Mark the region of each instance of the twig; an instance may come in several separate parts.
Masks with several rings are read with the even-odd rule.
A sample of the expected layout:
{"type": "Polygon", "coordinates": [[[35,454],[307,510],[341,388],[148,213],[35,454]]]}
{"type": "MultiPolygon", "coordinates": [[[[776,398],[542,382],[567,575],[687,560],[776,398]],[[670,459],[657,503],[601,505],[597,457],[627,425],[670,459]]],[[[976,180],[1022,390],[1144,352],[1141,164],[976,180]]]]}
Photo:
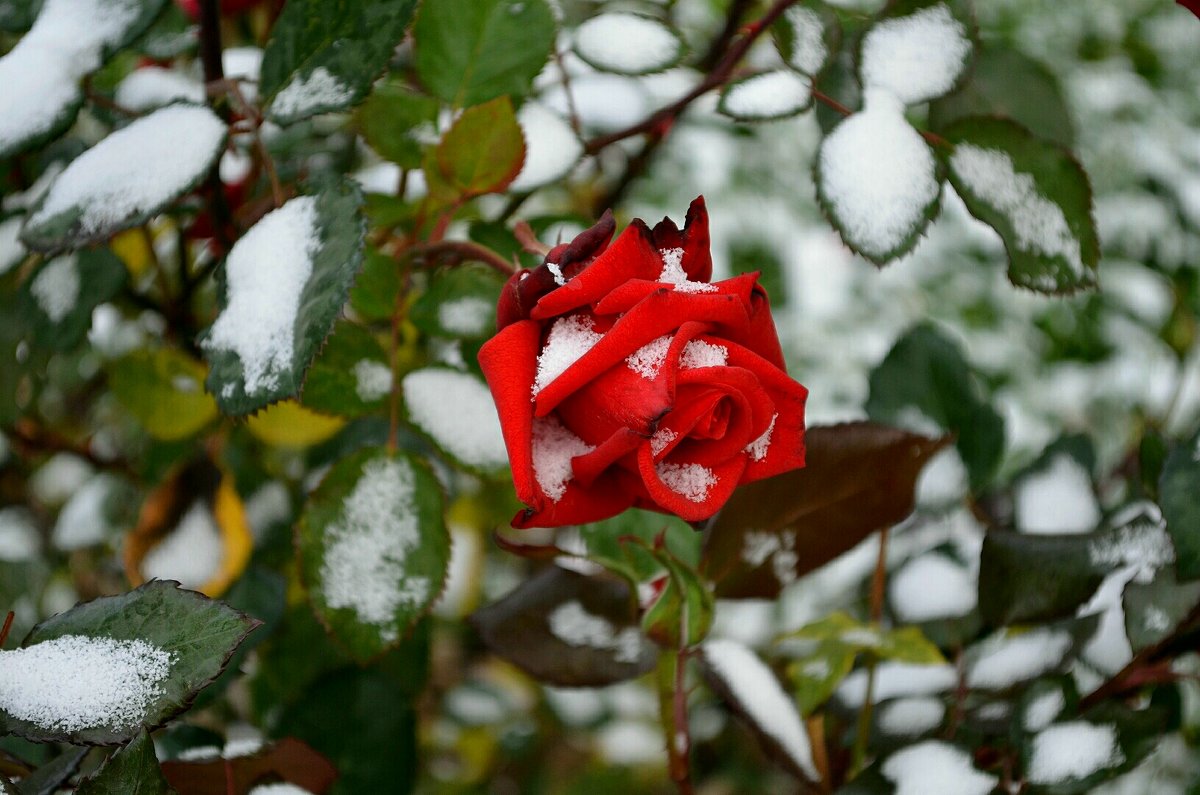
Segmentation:
{"type": "Polygon", "coordinates": [[[668,772],[680,795],[694,795],[690,771],[690,736],[687,720],[687,694],[684,684],[687,651],[662,649],[660,653],[658,665],[658,688],[660,715],[668,757],[668,772]]]}
{"type": "MultiPolygon", "coordinates": [[[[200,24],[199,45],[205,82],[209,84],[223,80],[222,49],[218,4],[218,0],[200,0],[200,24]]],[[[228,251],[232,243],[229,233],[231,215],[224,193],[224,186],[220,179],[218,165],[214,164],[206,180],[209,197],[209,206],[213,219],[215,236],[224,251],[228,251]]],[[[215,97],[209,95],[208,100],[211,107],[227,124],[230,120],[228,105],[216,101],[215,97]]]]}
{"type": "MultiPolygon", "coordinates": [[[[852,776],[860,772],[866,760],[867,748],[872,722],[873,704],[877,661],[873,654],[868,658],[866,694],[863,705],[859,713],[851,766],[852,776]]],[[[887,572],[886,561],[889,528],[885,527],[880,530],[879,546],[870,593],[870,620],[877,629],[881,625],[887,572]]]]}
{"type": "Polygon", "coordinates": [[[722,29],[712,43],[709,48],[696,65],[699,70],[706,72],[714,68],[718,64],[737,32],[742,19],[753,4],[753,0],[733,0],[728,8],[722,29]]]}
{"type": "Polygon", "coordinates": [[[405,253],[416,263],[424,265],[457,264],[467,261],[478,261],[507,276],[511,276],[517,269],[496,252],[484,246],[470,241],[441,240],[436,242],[415,245],[407,249],[405,253]]]}
{"type": "Polygon", "coordinates": [[[15,618],[15,613],[12,611],[8,611],[2,627],[0,627],[0,647],[1,649],[7,639],[15,618]]]}

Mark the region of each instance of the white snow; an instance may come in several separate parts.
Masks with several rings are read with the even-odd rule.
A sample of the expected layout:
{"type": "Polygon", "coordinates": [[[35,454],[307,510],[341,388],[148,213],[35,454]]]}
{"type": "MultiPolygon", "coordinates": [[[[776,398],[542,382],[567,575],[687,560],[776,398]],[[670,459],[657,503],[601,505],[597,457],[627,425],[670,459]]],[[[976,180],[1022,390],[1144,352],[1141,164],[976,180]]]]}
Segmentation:
{"type": "Polygon", "coordinates": [[[19,240],[19,234],[23,219],[19,216],[0,221],[0,275],[5,274],[22,261],[26,254],[25,248],[19,240]]]}
{"type": "Polygon", "coordinates": [[[776,422],[778,418],[778,414],[774,413],[766,430],[757,438],[749,443],[743,450],[755,461],[762,461],[767,455],[776,422]]]}
{"type": "Polygon", "coordinates": [[[691,502],[702,503],[706,500],[711,487],[717,484],[720,479],[708,468],[696,463],[677,464],[664,461],[656,464],[656,471],[665,486],[691,502]]]}
{"type": "Polygon", "coordinates": [[[736,641],[718,639],[705,642],[701,647],[702,654],[712,673],[720,679],[755,726],[778,743],[794,763],[814,781],[820,780],[814,764],[808,736],[794,702],[781,686],[770,668],[750,649],[736,641]]]}
{"type": "Polygon", "coordinates": [[[30,481],[30,491],[37,500],[46,505],[58,505],[67,501],[93,474],[92,466],[80,457],[69,453],[57,453],[44,463],[34,474],[30,481]]]}
{"type": "MultiPolygon", "coordinates": [[[[925,696],[949,691],[957,685],[958,677],[954,667],[948,664],[925,665],[887,661],[876,664],[872,699],[873,703],[905,696],[925,696]]],[[[867,671],[859,668],[846,677],[836,691],[839,702],[852,709],[860,709],[866,700],[867,671]]]]}
{"type": "Polygon", "coordinates": [[[988,795],[998,783],[998,779],[975,769],[967,752],[949,744],[932,740],[928,740],[897,752],[887,759],[882,766],[882,774],[896,785],[895,795],[988,795]]]}
{"type": "Polygon", "coordinates": [[[610,763],[624,765],[649,765],[661,763],[664,752],[664,745],[661,728],[640,720],[621,719],[609,722],[599,731],[596,740],[601,756],[610,763]]]}
{"type": "Polygon", "coordinates": [[[1014,495],[1017,527],[1023,532],[1035,534],[1086,533],[1094,530],[1101,518],[1099,506],[1092,487],[1090,474],[1072,457],[1063,452],[1054,456],[1046,470],[1032,473],[1018,481],[1014,495]]]}
{"type": "Polygon", "coordinates": [[[618,632],[613,624],[605,618],[591,613],[577,600],[572,600],[555,608],[548,617],[548,624],[553,635],[568,645],[613,651],[616,662],[633,664],[637,662],[643,650],[642,636],[638,627],[626,627],[618,632]]]}
{"type": "Polygon", "coordinates": [[[683,248],[673,248],[659,251],[663,261],[663,267],[657,281],[674,285],[676,291],[688,293],[714,292],[717,288],[711,284],[703,282],[691,281],[682,265],[682,260],[684,253],[683,248]]]}
{"type": "Polygon", "coordinates": [[[53,259],[39,270],[30,285],[30,290],[38,306],[53,323],[59,323],[69,315],[79,301],[80,287],[80,276],[75,255],[71,254],[53,259]]]}
{"type": "Polygon", "coordinates": [[[969,476],[961,456],[955,446],[951,445],[939,451],[926,464],[918,477],[916,488],[917,501],[920,506],[937,508],[961,501],[968,491],[969,476]]]}
{"type": "Polygon", "coordinates": [[[792,52],[788,62],[790,66],[807,75],[815,75],[824,64],[828,56],[828,51],[825,39],[824,23],[820,15],[814,9],[802,6],[794,6],[785,11],[785,19],[790,23],[793,34],[792,52]]]}
{"type": "Polygon", "coordinates": [[[255,786],[249,793],[249,795],[314,795],[309,791],[289,782],[276,782],[278,783],[263,784],[255,786]]]}
{"type": "Polygon", "coordinates": [[[687,342],[683,349],[680,362],[681,369],[696,369],[708,367],[721,367],[727,364],[729,351],[725,346],[709,343],[698,339],[687,342]]]}
{"type": "Polygon", "coordinates": [[[125,77],[118,86],[115,95],[115,100],[121,107],[136,111],[144,111],[163,106],[179,100],[201,105],[205,100],[205,90],[203,84],[191,77],[178,71],[157,66],[146,66],[135,70],[125,77]]]}
{"type": "Polygon", "coordinates": [[[744,533],[741,559],[753,567],[757,567],[770,560],[772,573],[781,584],[787,585],[797,580],[796,567],[799,557],[795,550],[796,536],[792,533],[776,533],[752,530],[744,533]]]}
{"type": "Polygon", "coordinates": [[[440,326],[449,332],[466,336],[481,336],[489,330],[494,306],[493,302],[477,296],[465,296],[443,302],[438,309],[438,321],[440,326]]]}
{"type": "Polygon", "coordinates": [[[592,320],[584,315],[572,315],[556,319],[551,329],[544,347],[538,356],[537,371],[532,390],[534,396],[577,361],[601,339],[602,335],[594,331],[592,320]]]}
{"type": "Polygon", "coordinates": [[[889,584],[890,605],[899,620],[910,623],[964,616],[976,607],[978,595],[975,581],[968,570],[943,554],[929,553],[910,560],[891,577],[889,584]]]}
{"type": "Polygon", "coordinates": [[[105,511],[105,504],[118,482],[111,474],[101,473],[89,480],[75,492],[59,513],[52,535],[52,543],[59,550],[68,551],[96,545],[103,542],[113,529],[105,511]]]}
{"type": "Polygon", "coordinates": [[[1175,562],[1175,548],[1163,524],[1151,522],[1135,522],[1092,540],[1088,547],[1089,559],[1092,564],[1098,566],[1128,566],[1134,568],[1133,579],[1140,583],[1148,583],[1152,581],[1156,572],[1165,566],[1175,562]]]}
{"type": "Polygon", "coordinates": [[[1026,731],[1033,732],[1038,732],[1050,725],[1065,707],[1065,697],[1061,689],[1055,688],[1035,697],[1026,707],[1023,719],[1023,724],[1026,731]]]}
{"type": "MultiPolygon", "coordinates": [[[[1016,171],[1013,161],[1006,153],[964,143],[956,146],[950,158],[951,169],[974,195],[1008,218],[1016,235],[1016,246],[1028,254],[1060,259],[1066,263],[1074,279],[1085,279],[1088,275],[1082,262],[1080,243],[1071,230],[1061,208],[1038,192],[1037,183],[1031,174],[1016,171]]],[[[1055,285],[1055,281],[1047,275],[1039,285],[1051,290],[1055,285]]]]}
{"type": "Polygon", "coordinates": [[[790,70],[782,69],[758,74],[731,84],[722,98],[721,106],[724,111],[735,118],[749,120],[766,120],[783,118],[804,110],[812,98],[810,79],[790,70]]]}
{"type": "Polygon", "coordinates": [[[568,122],[559,114],[536,102],[526,102],[518,112],[517,119],[521,127],[526,147],[526,155],[522,170],[509,187],[509,191],[522,192],[556,181],[567,174],[584,153],[583,145],[568,122]]]}
{"type": "Polygon", "coordinates": [[[228,302],[202,344],[206,349],[233,351],[241,360],[246,395],[253,395],[276,388],[282,375],[290,372],[293,366],[295,321],[302,292],[312,272],[313,261],[318,245],[316,198],[304,196],[293,199],[265,216],[235,244],[225,263],[228,302]]]}
{"type": "Polygon", "coordinates": [[[561,500],[566,491],[567,484],[573,477],[572,458],[591,452],[595,449],[560,424],[558,420],[552,416],[545,418],[534,418],[532,433],[532,460],[535,477],[542,492],[553,502],[561,500]]]}
{"type": "Polygon", "coordinates": [[[376,401],[390,393],[393,380],[391,371],[386,364],[373,359],[362,359],[355,363],[353,370],[355,378],[355,391],[360,400],[367,403],[376,401]]]}
{"type": "Polygon", "coordinates": [[[668,335],[664,335],[643,346],[625,359],[626,363],[630,369],[647,379],[653,380],[657,377],[665,361],[672,338],[668,335]]]}
{"type": "Polygon", "coordinates": [[[353,91],[336,76],[323,66],[319,66],[310,73],[303,76],[296,74],[276,95],[271,103],[269,111],[272,116],[288,118],[310,114],[316,109],[336,108],[347,104],[353,96],[353,91]]]}
{"type": "Polygon", "coordinates": [[[38,533],[31,516],[26,509],[18,507],[6,507],[0,510],[0,561],[15,562],[24,562],[32,559],[39,553],[40,543],[38,533]]]}
{"type": "Polygon", "coordinates": [[[904,118],[902,105],[877,90],[865,92],[865,109],[845,119],[823,140],[819,153],[819,179],[822,192],[847,242],[869,256],[882,257],[895,250],[922,225],[927,207],[936,200],[940,187],[936,178],[934,156],[920,135],[904,118]]]}
{"type": "Polygon", "coordinates": [[[220,152],[226,136],[226,125],[207,106],[173,105],[158,110],[111,134],[70,163],[50,188],[43,203],[29,219],[28,226],[37,226],[60,214],[73,210],[82,210],[78,223],[81,235],[100,234],[109,227],[134,217],[150,213],[165,205],[198,181],[220,152]]]}
{"type": "Polygon", "coordinates": [[[1078,608],[1077,616],[1099,615],[1099,625],[1084,647],[1082,654],[1087,663],[1105,674],[1114,674],[1122,668],[1132,659],[1133,651],[1126,631],[1124,608],[1122,598],[1125,587],[1134,577],[1138,569],[1129,565],[1108,574],[1090,599],[1078,608]]]}
{"type": "Polygon", "coordinates": [[[1119,746],[1115,727],[1111,725],[1095,724],[1084,721],[1074,721],[1051,726],[1040,733],[1033,739],[1031,756],[1027,773],[1029,782],[1046,785],[1083,779],[1101,770],[1120,765],[1124,760],[1124,755],[1119,746]]]}
{"type": "Polygon", "coordinates": [[[445,450],[461,462],[482,469],[495,469],[507,466],[508,458],[496,406],[486,385],[473,375],[442,368],[426,368],[410,372],[402,379],[402,391],[410,420],[445,450]]]}
{"type": "Polygon", "coordinates": [[[652,453],[656,456],[669,446],[679,436],[676,432],[666,428],[661,428],[651,436],[650,442],[652,453]]]}
{"type": "Polygon", "coordinates": [[[67,635],[12,651],[0,651],[0,708],[15,718],[33,723],[43,730],[65,732],[104,728],[123,730],[139,725],[163,690],[161,684],[167,677],[174,659],[172,654],[144,640],[123,640],[67,635]]]}
{"type": "Polygon", "coordinates": [[[1064,631],[1046,628],[1036,628],[1024,633],[1007,635],[1002,632],[980,643],[975,649],[979,653],[967,671],[967,683],[969,687],[979,689],[1003,689],[1022,681],[1029,680],[1058,667],[1063,661],[1072,643],[1071,636],[1064,631]]]}
{"type": "Polygon", "coordinates": [[[352,610],[361,622],[375,626],[386,643],[396,640],[395,614],[398,609],[422,606],[430,597],[431,584],[426,577],[406,577],[407,554],[420,544],[420,531],[414,505],[415,483],[411,465],[402,459],[375,459],[366,464],[358,481],[345,501],[340,518],[325,530],[327,546],[321,568],[319,590],[329,608],[352,610]]]}
{"type": "Polygon", "coordinates": [[[884,733],[894,736],[917,736],[937,728],[941,723],[945,715],[945,706],[941,699],[932,697],[913,697],[894,700],[880,706],[878,716],[878,725],[884,733]]]}
{"type": "Polygon", "coordinates": [[[956,20],[944,2],[907,16],[885,19],[874,25],[863,40],[861,55],[861,75],[864,88],[890,91],[906,105],[923,102],[945,94],[951,89],[964,67],[972,46],[964,26],[956,20]]]}
{"type": "Polygon", "coordinates": [[[141,564],[141,572],[148,579],[178,580],[184,588],[198,589],[219,573],[224,556],[224,548],[219,529],[214,516],[203,500],[197,500],[184,515],[177,526],[162,540],[147,553],[141,564]]]}
{"type": "Polygon", "coordinates": [[[639,74],[662,70],[672,65],[678,58],[682,49],[681,42],[671,30],[659,21],[632,13],[615,12],[601,14],[590,18],[575,30],[574,50],[583,58],[601,70],[627,74],[639,74]]]}

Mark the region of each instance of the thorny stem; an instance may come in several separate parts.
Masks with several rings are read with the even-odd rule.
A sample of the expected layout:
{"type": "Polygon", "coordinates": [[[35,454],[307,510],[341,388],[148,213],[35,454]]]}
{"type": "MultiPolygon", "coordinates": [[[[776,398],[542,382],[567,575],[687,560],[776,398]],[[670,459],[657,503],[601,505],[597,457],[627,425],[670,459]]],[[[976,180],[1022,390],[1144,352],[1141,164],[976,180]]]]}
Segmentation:
{"type": "Polygon", "coordinates": [[[669,774],[680,795],[694,795],[690,771],[690,735],[688,727],[687,696],[685,681],[687,650],[664,650],[660,654],[657,671],[660,714],[668,755],[669,774]]]}
{"type": "Polygon", "coordinates": [[[414,263],[427,266],[442,264],[458,264],[465,261],[478,261],[507,276],[511,276],[517,269],[492,249],[470,241],[441,240],[434,242],[415,245],[407,249],[406,253],[414,263]]]}
{"type": "MultiPolygon", "coordinates": [[[[209,84],[223,80],[222,49],[218,5],[218,0],[200,0],[200,20],[199,45],[205,82],[209,84]]],[[[231,214],[225,198],[224,187],[220,178],[218,165],[214,164],[206,180],[210,210],[213,220],[215,236],[223,251],[228,251],[232,243],[229,230],[231,219],[231,214]]],[[[207,100],[213,109],[227,124],[230,119],[228,106],[210,95],[207,100]]]]}
{"type": "Polygon", "coordinates": [[[8,636],[15,618],[15,613],[12,611],[8,611],[2,627],[0,627],[0,648],[2,648],[8,636]]]}
{"type": "MultiPolygon", "coordinates": [[[[872,721],[876,668],[876,658],[870,654],[867,664],[867,679],[865,699],[858,715],[857,727],[851,765],[852,775],[857,775],[861,770],[866,760],[868,743],[872,721]]],[[[879,548],[870,591],[870,617],[872,624],[878,628],[882,620],[884,594],[886,587],[887,569],[886,565],[889,528],[885,527],[880,530],[879,548]]]]}

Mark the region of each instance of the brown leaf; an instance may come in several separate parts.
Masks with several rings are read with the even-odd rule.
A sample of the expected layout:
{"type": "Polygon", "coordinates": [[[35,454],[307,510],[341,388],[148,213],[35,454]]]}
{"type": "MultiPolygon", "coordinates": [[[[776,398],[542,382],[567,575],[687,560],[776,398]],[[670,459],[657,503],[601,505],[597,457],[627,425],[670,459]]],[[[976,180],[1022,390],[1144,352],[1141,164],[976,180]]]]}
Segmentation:
{"type": "Polygon", "coordinates": [[[283,738],[259,753],[230,759],[213,759],[205,761],[169,761],[161,764],[162,771],[169,784],[181,795],[246,795],[256,784],[277,781],[288,782],[317,795],[323,795],[337,778],[337,772],[328,760],[303,742],[294,738],[283,738]]]}
{"type": "Polygon", "coordinates": [[[707,529],[701,567],[716,584],[716,595],[723,598],[774,598],[785,585],[846,552],[876,530],[896,524],[914,510],[916,478],[929,459],[952,440],[949,436],[933,439],[870,421],[810,428],[806,431],[807,467],[740,487],[707,529]]]}

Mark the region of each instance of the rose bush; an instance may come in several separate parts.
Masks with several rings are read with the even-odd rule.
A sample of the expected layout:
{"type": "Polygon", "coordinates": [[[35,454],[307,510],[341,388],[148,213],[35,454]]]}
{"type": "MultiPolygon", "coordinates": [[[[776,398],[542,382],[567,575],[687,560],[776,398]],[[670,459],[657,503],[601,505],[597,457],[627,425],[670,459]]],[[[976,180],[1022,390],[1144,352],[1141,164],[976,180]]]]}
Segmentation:
{"type": "Polygon", "coordinates": [[[554,526],[601,520],[631,507],[651,508],[697,522],[715,514],[738,486],[804,465],[804,408],[807,390],[787,375],[766,293],[753,272],[712,284],[707,215],[702,196],[691,203],[682,232],[669,218],[652,228],[637,218],[609,245],[616,226],[611,214],[570,242],[551,249],[541,266],[516,273],[504,288],[498,306],[498,333],[482,347],[478,357],[498,408],[518,497],[529,507],[512,520],[515,527],[554,526]]]}

